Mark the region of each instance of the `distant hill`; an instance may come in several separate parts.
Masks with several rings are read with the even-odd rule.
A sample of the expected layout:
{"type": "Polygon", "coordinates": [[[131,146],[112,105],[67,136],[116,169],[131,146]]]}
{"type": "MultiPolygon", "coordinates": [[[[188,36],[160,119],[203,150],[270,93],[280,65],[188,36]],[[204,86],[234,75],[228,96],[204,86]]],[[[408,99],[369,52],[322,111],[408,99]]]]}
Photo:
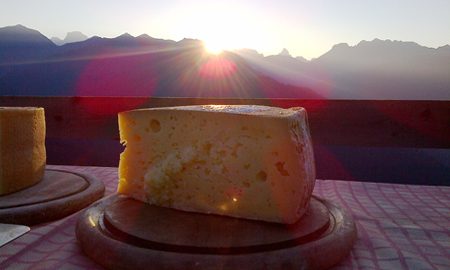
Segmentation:
{"type": "Polygon", "coordinates": [[[336,86],[349,91],[348,95],[358,98],[413,99],[450,99],[450,54],[445,52],[445,47],[436,49],[425,47],[413,42],[407,42],[376,39],[372,41],[362,41],[354,47],[345,44],[341,44],[334,47],[328,52],[312,62],[326,71],[336,86]]]}
{"type": "MultiPolygon", "coordinates": [[[[243,58],[233,52],[226,52],[219,56],[206,55],[201,40],[185,39],[178,42],[153,38],[147,35],[134,37],[129,34],[124,34],[115,38],[92,37],[84,41],[57,46],[51,43],[51,48],[43,54],[36,54],[26,60],[12,53],[8,58],[0,58],[0,87],[2,95],[73,96],[160,96],[189,97],[274,98],[289,96],[297,96],[303,98],[321,98],[311,89],[286,85],[254,71],[243,58]]],[[[36,51],[30,46],[29,52],[36,51]]]]}
{"type": "MultiPolygon", "coordinates": [[[[27,28],[21,25],[14,26],[11,26],[0,28],[0,63],[17,63],[25,61],[31,61],[42,57],[56,47],[55,44],[39,32],[35,30],[27,28]]],[[[1,89],[3,93],[3,89],[1,89]]]]}
{"type": "Polygon", "coordinates": [[[35,30],[27,28],[21,25],[17,25],[15,26],[11,26],[0,28],[0,45],[2,49],[6,48],[11,49],[19,47],[35,47],[33,48],[42,47],[48,47],[54,44],[46,37],[39,32],[35,30]]]}
{"type": "Polygon", "coordinates": [[[115,38],[103,38],[95,36],[82,41],[72,42],[58,46],[37,31],[18,25],[0,28],[0,95],[106,96],[110,95],[127,96],[160,96],[257,98],[261,97],[276,98],[285,97],[311,99],[369,99],[450,100],[450,46],[446,45],[436,49],[424,47],[417,43],[375,39],[371,41],[362,41],[354,47],[344,43],[335,45],[331,50],[318,58],[309,61],[301,57],[292,57],[288,50],[283,49],[279,55],[264,56],[253,50],[241,50],[234,52],[225,52],[218,56],[206,55],[201,40],[185,39],[178,42],[154,38],[145,34],[135,37],[126,33],[115,38]]]}
{"type": "Polygon", "coordinates": [[[79,31],[73,31],[67,33],[64,39],[61,39],[57,37],[52,37],[51,40],[54,43],[59,46],[64,44],[78,42],[88,39],[88,36],[85,35],[79,31]]]}
{"type": "Polygon", "coordinates": [[[435,49],[425,47],[413,42],[407,42],[375,39],[371,41],[362,41],[354,47],[345,43],[334,45],[331,50],[318,58],[307,61],[303,58],[294,58],[284,51],[278,55],[264,57],[253,50],[242,50],[238,52],[255,69],[265,75],[293,85],[300,85],[314,89],[318,94],[326,98],[343,99],[397,99],[420,100],[450,100],[450,46],[446,45],[435,49]]]}

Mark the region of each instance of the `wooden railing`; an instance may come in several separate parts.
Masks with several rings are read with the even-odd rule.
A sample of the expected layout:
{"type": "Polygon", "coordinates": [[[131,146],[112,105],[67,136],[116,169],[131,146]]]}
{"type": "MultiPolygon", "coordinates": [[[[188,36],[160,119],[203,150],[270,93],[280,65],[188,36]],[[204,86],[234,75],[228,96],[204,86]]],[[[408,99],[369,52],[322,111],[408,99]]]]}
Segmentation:
{"type": "MultiPolygon", "coordinates": [[[[324,146],[345,147],[362,147],[450,149],[450,101],[389,101],[367,100],[309,100],[287,99],[217,99],[118,97],[34,97],[0,96],[0,106],[37,106],[45,108],[46,116],[48,162],[54,164],[116,166],[122,147],[119,142],[117,119],[117,112],[138,108],[187,105],[198,104],[256,104],[283,107],[303,107],[307,109],[312,138],[317,150],[324,146]]],[[[317,157],[318,163],[322,159],[317,157]]]]}

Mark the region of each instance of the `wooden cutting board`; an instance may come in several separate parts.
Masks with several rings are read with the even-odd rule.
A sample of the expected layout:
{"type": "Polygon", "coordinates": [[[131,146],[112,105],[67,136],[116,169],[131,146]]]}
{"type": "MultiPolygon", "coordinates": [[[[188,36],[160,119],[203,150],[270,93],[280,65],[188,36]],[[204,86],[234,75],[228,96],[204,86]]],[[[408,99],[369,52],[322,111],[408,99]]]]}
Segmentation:
{"type": "Polygon", "coordinates": [[[121,195],[114,195],[95,204],[81,215],[77,224],[76,233],[80,244],[85,253],[96,262],[109,269],[286,269],[325,269],[336,264],[348,254],[356,237],[356,227],[349,213],[328,201],[313,197],[307,214],[295,224],[287,226],[279,224],[220,216],[186,212],[142,203],[121,195]]]}
{"type": "Polygon", "coordinates": [[[59,219],[71,214],[84,208],[104,195],[104,186],[103,182],[91,176],[84,174],[61,170],[55,170],[47,169],[42,180],[38,183],[30,187],[11,194],[0,196],[0,223],[7,223],[29,225],[33,225],[59,219]]]}

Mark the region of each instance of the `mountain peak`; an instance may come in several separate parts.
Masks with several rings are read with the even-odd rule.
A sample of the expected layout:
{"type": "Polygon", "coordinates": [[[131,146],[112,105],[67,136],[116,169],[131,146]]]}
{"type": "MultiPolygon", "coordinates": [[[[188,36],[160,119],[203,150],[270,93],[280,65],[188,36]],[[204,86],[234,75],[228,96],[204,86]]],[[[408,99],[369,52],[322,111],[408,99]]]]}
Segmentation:
{"type": "Polygon", "coordinates": [[[203,42],[201,40],[197,39],[187,38],[183,38],[183,39],[177,42],[177,44],[181,46],[194,47],[201,47],[203,46],[203,42]]]}
{"type": "Polygon", "coordinates": [[[59,46],[63,45],[64,44],[64,40],[60,39],[62,38],[57,37],[53,37],[49,39],[55,44],[59,46]]]}
{"type": "Polygon", "coordinates": [[[350,48],[349,44],[347,43],[339,43],[334,45],[333,45],[332,49],[343,49],[350,48]]]}
{"type": "Polygon", "coordinates": [[[31,45],[44,46],[54,46],[53,42],[46,37],[38,31],[33,29],[28,28],[20,24],[13,26],[7,26],[0,29],[0,43],[7,46],[27,46],[31,45]]]}
{"type": "Polygon", "coordinates": [[[7,27],[11,28],[26,30],[33,30],[29,28],[28,28],[21,24],[18,24],[13,26],[9,26],[7,27]]]}
{"type": "Polygon", "coordinates": [[[5,33],[3,32],[19,34],[30,33],[34,34],[38,33],[41,34],[37,30],[31,29],[24,26],[20,24],[19,24],[12,26],[8,26],[1,28],[0,27],[0,32],[5,33]]]}
{"type": "Polygon", "coordinates": [[[81,32],[79,31],[72,31],[67,33],[65,38],[64,41],[66,43],[71,43],[76,42],[83,41],[89,38],[81,32]]]}
{"type": "Polygon", "coordinates": [[[3,28],[5,28],[13,30],[24,31],[29,31],[33,32],[38,30],[36,30],[32,29],[25,26],[21,24],[19,24],[12,26],[7,26],[3,28]]]}
{"type": "Polygon", "coordinates": [[[145,39],[154,39],[152,37],[147,34],[146,35],[145,33],[140,35],[136,38],[145,39]]]}
{"type": "Polygon", "coordinates": [[[249,56],[264,57],[262,53],[260,53],[256,50],[255,49],[243,48],[244,49],[240,49],[236,51],[238,54],[243,55],[249,56]]]}
{"type": "Polygon", "coordinates": [[[64,39],[61,39],[57,37],[53,37],[52,36],[51,41],[57,45],[62,45],[64,44],[77,42],[84,41],[88,39],[88,36],[84,35],[82,32],[78,31],[72,31],[67,33],[64,39]]]}
{"type": "Polygon", "coordinates": [[[288,50],[285,48],[281,49],[283,50],[277,55],[281,56],[285,56],[292,57],[288,50]]]}
{"type": "Polygon", "coordinates": [[[416,47],[423,47],[415,42],[409,41],[403,41],[387,39],[383,40],[378,38],[376,38],[371,41],[362,40],[354,47],[400,47],[404,48],[409,47],[411,48],[416,47]]]}
{"type": "Polygon", "coordinates": [[[127,33],[124,33],[116,37],[116,39],[127,39],[134,38],[132,35],[126,32],[127,33]]]}

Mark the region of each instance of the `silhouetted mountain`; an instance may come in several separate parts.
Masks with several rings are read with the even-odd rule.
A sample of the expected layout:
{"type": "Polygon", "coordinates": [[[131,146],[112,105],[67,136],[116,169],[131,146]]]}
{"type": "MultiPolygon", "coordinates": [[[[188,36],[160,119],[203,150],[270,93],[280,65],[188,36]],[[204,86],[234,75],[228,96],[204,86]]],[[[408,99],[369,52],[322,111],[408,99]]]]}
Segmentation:
{"type": "Polygon", "coordinates": [[[64,40],[63,40],[58,37],[52,37],[50,40],[56,45],[60,46],[61,45],[65,44],[64,40]]]}
{"type": "MultiPolygon", "coordinates": [[[[282,58],[283,59],[290,62],[291,61],[294,59],[292,55],[290,53],[286,48],[283,48],[281,52],[277,55],[272,55],[267,57],[269,58],[276,59],[280,59],[279,62],[282,58]]],[[[307,62],[307,61],[304,57],[300,56],[296,57],[295,56],[295,60],[299,60],[303,62],[307,62]]]]}
{"type": "Polygon", "coordinates": [[[57,37],[52,37],[51,40],[54,43],[59,46],[64,44],[78,42],[88,39],[88,36],[85,35],[79,31],[71,31],[73,32],[68,32],[63,40],[57,37]]]}
{"type": "Polygon", "coordinates": [[[4,63],[8,62],[13,63],[17,63],[23,61],[32,61],[32,60],[40,57],[56,46],[50,40],[39,32],[35,30],[27,28],[21,25],[17,25],[15,26],[11,26],[0,28],[0,63],[4,63]]]}
{"type": "Polygon", "coordinates": [[[230,97],[243,98],[296,96],[306,98],[322,98],[309,89],[285,85],[254,71],[243,58],[233,52],[226,52],[218,56],[206,54],[201,41],[192,39],[184,39],[178,42],[151,38],[147,34],[136,37],[126,34],[113,38],[93,37],[84,41],[52,47],[46,54],[33,57],[33,61],[14,63],[0,61],[0,87],[2,95],[87,96],[166,96],[189,97],[230,97]]]}
{"type": "Polygon", "coordinates": [[[254,50],[242,50],[235,52],[225,52],[218,56],[206,54],[201,40],[185,39],[178,42],[153,38],[145,34],[135,37],[127,33],[114,38],[92,37],[84,41],[57,46],[37,31],[19,25],[11,27],[0,28],[0,85],[1,95],[41,95],[146,96],[227,97],[249,98],[272,97],[355,99],[431,99],[450,100],[450,46],[446,45],[436,49],[424,47],[415,43],[385,40],[361,41],[358,45],[338,44],[319,58],[308,61],[301,57],[292,57],[285,48],[280,54],[266,57],[254,50]]]}
{"type": "Polygon", "coordinates": [[[146,34],[143,34],[135,38],[138,40],[139,44],[144,45],[144,44],[154,46],[170,46],[175,44],[176,42],[171,40],[167,40],[154,38],[146,34]]]}
{"type": "Polygon", "coordinates": [[[443,53],[447,53],[450,54],[450,45],[446,45],[442,46],[436,49],[439,51],[443,53]]]}
{"type": "Polygon", "coordinates": [[[444,50],[425,47],[413,42],[407,42],[375,39],[371,41],[362,41],[354,47],[346,44],[339,44],[335,46],[328,52],[311,63],[328,75],[328,81],[332,83],[332,97],[337,96],[345,98],[380,99],[450,99],[450,54],[443,53],[444,50]]]}
{"type": "Polygon", "coordinates": [[[338,65],[342,66],[343,62],[347,67],[356,69],[365,68],[377,68],[397,70],[407,68],[412,62],[422,61],[434,56],[437,50],[421,46],[413,42],[406,42],[375,39],[372,41],[362,41],[357,45],[352,47],[345,43],[336,45],[329,51],[314,61],[319,64],[330,66],[334,65],[338,65]]]}
{"type": "Polygon", "coordinates": [[[64,40],[65,43],[70,43],[83,41],[89,38],[85,35],[79,31],[71,31],[73,32],[68,32],[64,40]]]}
{"type": "Polygon", "coordinates": [[[313,89],[320,95],[327,98],[342,99],[395,99],[450,100],[450,46],[446,45],[436,49],[424,47],[412,42],[407,42],[375,39],[371,41],[362,41],[354,47],[345,43],[337,44],[328,52],[316,59],[309,61],[288,56],[284,54],[264,57],[260,54],[247,50],[239,52],[253,67],[265,75],[290,84],[299,85],[313,89]]]}
{"type": "Polygon", "coordinates": [[[62,58],[66,60],[97,58],[119,55],[123,56],[141,54],[167,50],[174,46],[176,42],[169,40],[165,40],[153,38],[147,35],[143,35],[136,37],[134,37],[127,33],[114,38],[103,38],[96,36],[90,38],[82,42],[71,43],[65,44],[54,51],[50,58],[62,58]]]}
{"type": "Polygon", "coordinates": [[[2,49],[6,48],[11,49],[15,49],[19,47],[31,47],[35,48],[40,47],[50,47],[54,45],[50,40],[39,32],[35,30],[27,28],[19,24],[19,25],[0,28],[0,45],[2,49]]]}
{"type": "Polygon", "coordinates": [[[312,88],[315,86],[306,75],[309,71],[309,65],[307,60],[302,57],[292,57],[287,50],[283,50],[280,54],[267,56],[265,57],[254,50],[244,49],[236,52],[241,56],[256,70],[260,73],[284,83],[294,85],[312,88]]]}
{"type": "Polygon", "coordinates": [[[281,56],[292,57],[288,50],[286,48],[282,48],[284,49],[277,55],[281,56]]]}

